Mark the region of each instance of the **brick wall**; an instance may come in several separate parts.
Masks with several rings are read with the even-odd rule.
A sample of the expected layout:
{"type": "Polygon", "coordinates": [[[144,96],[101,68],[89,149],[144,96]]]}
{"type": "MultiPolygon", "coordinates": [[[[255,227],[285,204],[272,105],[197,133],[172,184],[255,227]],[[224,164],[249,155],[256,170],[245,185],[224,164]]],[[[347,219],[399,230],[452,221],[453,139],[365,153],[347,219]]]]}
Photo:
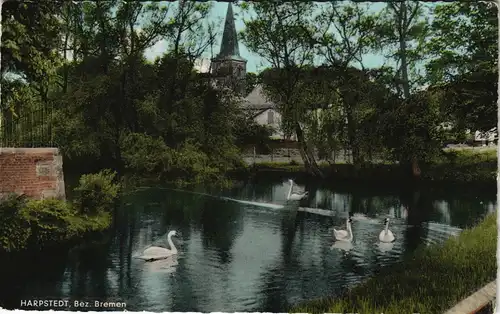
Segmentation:
{"type": "Polygon", "coordinates": [[[24,194],[31,198],[40,199],[51,197],[55,197],[61,199],[65,199],[64,177],[62,166],[62,158],[57,148],[0,148],[0,195],[11,193],[24,194]]]}

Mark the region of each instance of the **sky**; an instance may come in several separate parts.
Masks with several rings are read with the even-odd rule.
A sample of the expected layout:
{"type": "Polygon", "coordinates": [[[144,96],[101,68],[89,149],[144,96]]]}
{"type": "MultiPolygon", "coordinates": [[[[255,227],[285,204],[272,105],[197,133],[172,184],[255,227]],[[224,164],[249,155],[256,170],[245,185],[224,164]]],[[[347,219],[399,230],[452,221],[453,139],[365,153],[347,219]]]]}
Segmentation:
{"type": "MultiPolygon", "coordinates": [[[[228,6],[228,2],[213,2],[212,13],[209,22],[216,22],[219,26],[219,36],[217,44],[215,45],[214,54],[218,53],[220,48],[220,44],[225,17],[228,6]]],[[[240,55],[247,60],[247,72],[259,72],[268,66],[266,62],[259,56],[250,52],[241,41],[239,43],[240,55]]],[[[167,47],[166,42],[164,40],[157,42],[157,43],[146,51],[146,57],[150,60],[154,60],[157,56],[161,56],[166,51],[167,47]]],[[[379,54],[372,54],[366,56],[363,61],[365,67],[371,68],[380,66],[384,64],[384,57],[379,54]]],[[[233,4],[233,10],[235,17],[235,23],[237,32],[244,30],[245,26],[244,27],[243,15],[239,7],[233,4]]],[[[383,3],[373,3],[370,6],[374,12],[381,10],[386,5],[383,3]]],[[[205,54],[203,58],[210,58],[210,54],[205,54]]]]}

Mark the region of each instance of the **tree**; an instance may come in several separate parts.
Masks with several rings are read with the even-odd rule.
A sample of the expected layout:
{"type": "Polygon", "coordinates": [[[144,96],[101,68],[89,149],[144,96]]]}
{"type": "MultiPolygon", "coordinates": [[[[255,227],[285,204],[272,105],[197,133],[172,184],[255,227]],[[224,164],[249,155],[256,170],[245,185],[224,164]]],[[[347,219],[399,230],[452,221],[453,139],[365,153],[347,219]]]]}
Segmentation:
{"type": "MultiPolygon", "coordinates": [[[[26,3],[14,1],[7,1],[2,6],[2,16],[1,73],[2,83],[17,79],[21,79],[30,84],[36,89],[44,102],[48,101],[49,84],[55,79],[55,69],[61,60],[55,48],[59,45],[59,33],[61,25],[57,18],[60,8],[57,2],[32,2],[26,3]]],[[[14,91],[4,87],[1,92],[6,96],[14,91]]],[[[2,107],[8,107],[4,103],[2,107]]]]}
{"type": "MultiPolygon", "coordinates": [[[[393,58],[397,61],[396,72],[396,89],[407,101],[410,97],[412,92],[419,86],[422,81],[418,68],[419,63],[423,60],[424,56],[423,54],[425,43],[429,33],[426,19],[422,17],[426,8],[419,2],[402,1],[388,3],[385,12],[385,18],[381,20],[377,28],[381,38],[380,45],[391,48],[389,57],[393,58]]],[[[419,177],[421,172],[417,156],[419,151],[406,150],[410,157],[404,160],[411,160],[411,165],[414,176],[419,177]]],[[[413,102],[405,102],[409,106],[416,104],[413,102]]]]}
{"type": "Polygon", "coordinates": [[[420,166],[418,169],[407,167],[414,164],[415,159],[421,161],[429,161],[441,151],[443,135],[442,131],[439,127],[440,123],[439,103],[435,97],[432,90],[428,90],[412,94],[409,99],[388,101],[381,109],[380,117],[378,121],[380,124],[379,135],[383,140],[384,146],[388,148],[393,159],[398,162],[404,167],[411,170],[412,175],[417,177],[421,175],[421,171],[420,166]]]}
{"type": "Polygon", "coordinates": [[[247,72],[245,78],[245,95],[246,95],[250,94],[257,85],[261,83],[261,81],[260,76],[252,72],[247,72]]]}
{"type": "MultiPolygon", "coordinates": [[[[239,162],[234,137],[236,125],[234,99],[225,93],[214,90],[208,81],[193,71],[193,63],[213,41],[215,35],[204,21],[211,5],[185,1],[169,5],[111,1],[71,2],[48,4],[40,3],[35,11],[29,5],[25,7],[15,2],[2,13],[10,11],[2,51],[6,57],[2,59],[2,74],[16,72],[22,80],[8,82],[10,91],[3,99],[19,113],[43,103],[53,105],[54,110],[53,121],[44,121],[30,128],[54,126],[51,133],[66,159],[67,166],[78,165],[78,169],[108,167],[123,168],[135,172],[159,174],[175,181],[217,180],[229,168],[239,162]],[[146,61],[144,51],[163,38],[168,43],[168,52],[153,63],[146,61]],[[35,42],[34,48],[24,47],[30,40],[35,42]],[[39,75],[44,71],[51,75],[48,79],[39,75]],[[33,33],[25,31],[31,24],[33,33]],[[168,19],[167,12],[173,13],[172,18],[168,19]],[[34,23],[33,16],[39,19],[39,23],[34,23]]],[[[22,138],[17,125],[12,130],[11,139],[22,138]]]]}
{"type": "Polygon", "coordinates": [[[404,98],[408,98],[413,90],[421,85],[422,81],[421,74],[418,67],[425,57],[425,44],[429,34],[428,22],[425,17],[426,7],[420,2],[405,1],[388,3],[381,17],[376,29],[379,37],[379,49],[388,53],[387,57],[396,61],[396,68],[397,88],[404,98]]]}
{"type": "Polygon", "coordinates": [[[323,176],[318,167],[312,149],[307,143],[302,126],[305,111],[304,100],[300,91],[296,89],[303,67],[313,62],[313,44],[310,40],[314,31],[314,24],[310,17],[313,15],[315,4],[308,2],[301,2],[297,1],[280,3],[272,1],[261,1],[263,2],[245,3],[241,6],[248,11],[251,7],[257,16],[245,21],[245,29],[242,33],[242,39],[248,49],[266,59],[272,65],[272,70],[262,74],[263,84],[272,101],[277,104],[282,115],[282,126],[285,132],[289,134],[293,130],[297,137],[299,143],[301,156],[307,169],[314,174],[323,176]]]}
{"type": "Polygon", "coordinates": [[[314,40],[317,44],[317,50],[322,59],[324,65],[329,65],[331,73],[328,78],[331,82],[330,91],[322,90],[327,93],[336,93],[339,100],[337,104],[344,120],[339,123],[344,124],[346,148],[352,152],[354,166],[359,166],[362,162],[361,142],[362,138],[359,133],[358,126],[366,122],[360,116],[361,112],[369,106],[369,100],[360,101],[363,97],[362,90],[366,87],[367,79],[362,77],[366,74],[352,67],[356,63],[364,69],[362,57],[372,49],[375,43],[374,32],[377,16],[370,14],[359,4],[341,4],[334,2],[328,4],[316,19],[322,30],[316,34],[314,40]]]}
{"type": "Polygon", "coordinates": [[[498,28],[497,7],[491,3],[481,2],[473,2],[461,3],[457,2],[438,5],[434,10],[434,19],[432,25],[432,37],[427,46],[430,59],[426,66],[428,82],[435,86],[439,86],[446,94],[442,109],[447,119],[455,124],[457,131],[463,133],[465,129],[479,130],[486,131],[496,126],[498,61],[498,28]]]}

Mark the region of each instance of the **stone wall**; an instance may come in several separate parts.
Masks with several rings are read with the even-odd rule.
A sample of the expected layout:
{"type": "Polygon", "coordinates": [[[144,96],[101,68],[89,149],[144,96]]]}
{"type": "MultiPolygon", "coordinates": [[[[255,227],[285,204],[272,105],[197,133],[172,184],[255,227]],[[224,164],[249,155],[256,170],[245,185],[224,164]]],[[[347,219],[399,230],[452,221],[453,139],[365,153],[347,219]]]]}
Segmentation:
{"type": "Polygon", "coordinates": [[[52,197],[61,199],[65,199],[65,190],[62,157],[57,148],[0,148],[0,195],[4,195],[10,193],[24,194],[30,198],[41,199],[52,197]]]}

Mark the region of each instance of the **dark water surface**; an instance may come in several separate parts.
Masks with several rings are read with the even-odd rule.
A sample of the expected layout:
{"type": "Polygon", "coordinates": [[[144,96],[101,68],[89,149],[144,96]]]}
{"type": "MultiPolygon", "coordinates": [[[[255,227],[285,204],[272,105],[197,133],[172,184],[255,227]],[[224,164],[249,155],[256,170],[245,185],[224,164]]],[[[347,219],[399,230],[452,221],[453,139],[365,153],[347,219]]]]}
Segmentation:
{"type": "MultiPolygon", "coordinates": [[[[315,207],[334,211],[333,217],[297,211],[297,206],[287,204],[282,210],[224,200],[214,197],[156,188],[145,189],[124,197],[122,207],[117,213],[113,230],[101,243],[84,245],[70,250],[60,250],[23,258],[8,256],[0,259],[0,306],[8,308],[20,308],[20,299],[47,298],[78,300],[102,300],[126,302],[128,311],[199,311],[206,312],[263,311],[284,312],[291,305],[304,300],[338,293],[368,278],[382,267],[397,263],[424,243],[438,243],[460,232],[460,228],[474,224],[495,207],[495,194],[464,193],[455,191],[447,193],[409,192],[392,195],[375,195],[352,188],[347,192],[338,192],[308,185],[310,199],[300,204],[304,207],[315,207]],[[178,258],[149,263],[133,258],[149,244],[166,245],[166,232],[176,230],[179,236],[173,240],[179,251],[178,258]],[[353,248],[347,253],[333,245],[333,226],[343,227],[349,211],[354,215],[352,228],[354,236],[353,248]],[[378,238],[385,217],[391,217],[390,227],[397,239],[392,246],[379,247],[378,238]]],[[[218,193],[223,196],[259,203],[285,204],[288,182],[261,182],[218,193]]]]}

